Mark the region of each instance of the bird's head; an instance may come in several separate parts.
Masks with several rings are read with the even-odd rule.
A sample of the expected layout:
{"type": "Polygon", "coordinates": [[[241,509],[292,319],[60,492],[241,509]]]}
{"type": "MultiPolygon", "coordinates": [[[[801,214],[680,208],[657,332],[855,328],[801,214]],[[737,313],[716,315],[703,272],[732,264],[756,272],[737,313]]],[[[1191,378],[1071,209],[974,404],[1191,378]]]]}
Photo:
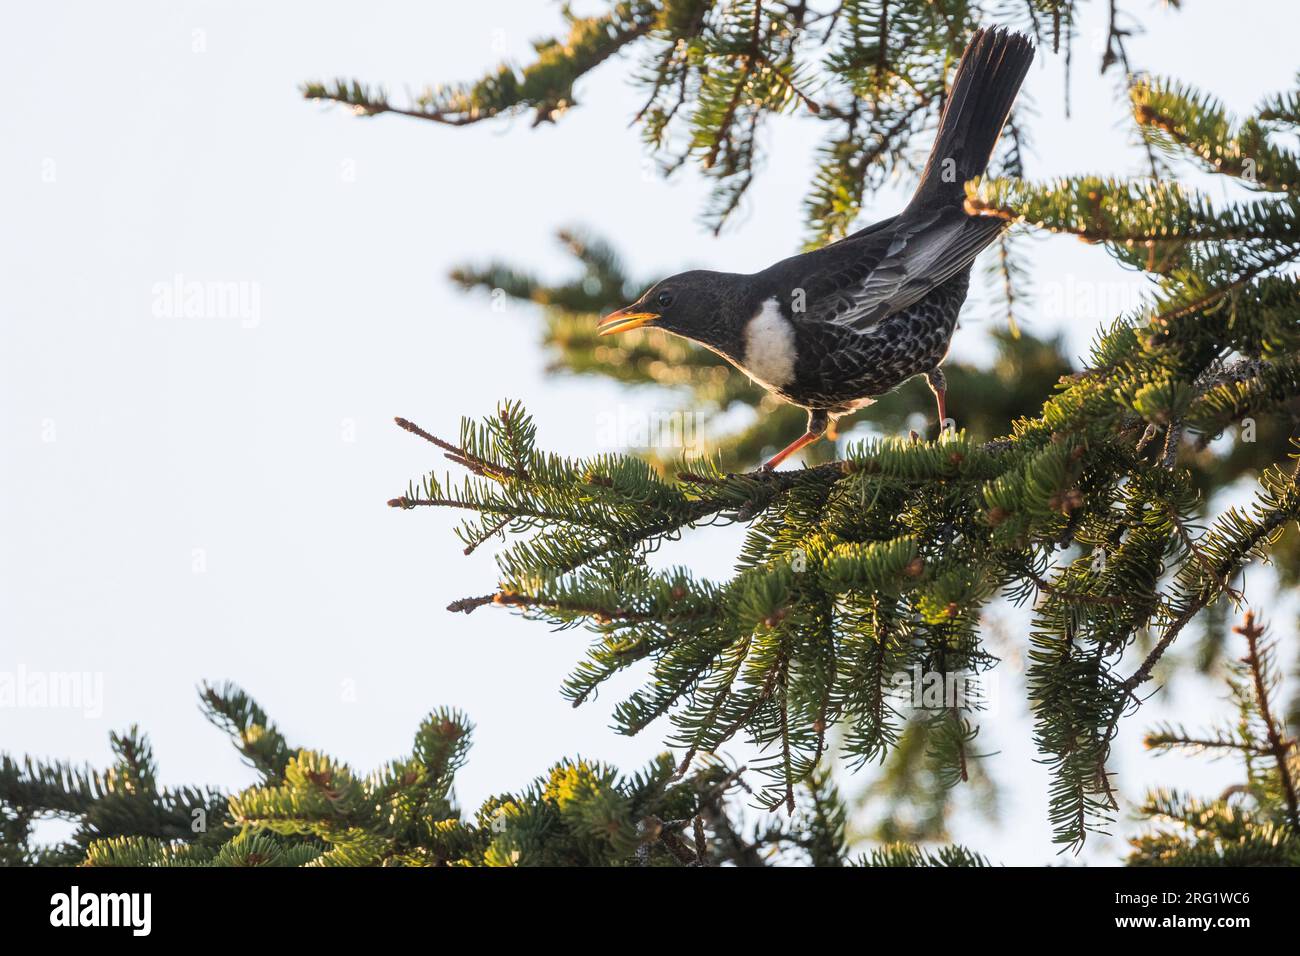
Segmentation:
{"type": "Polygon", "coordinates": [[[600,335],[608,335],[645,326],[664,330],[707,345],[714,345],[719,332],[728,322],[734,306],[734,276],[724,273],[698,270],[681,273],[656,283],[635,302],[606,316],[597,326],[600,335]]]}

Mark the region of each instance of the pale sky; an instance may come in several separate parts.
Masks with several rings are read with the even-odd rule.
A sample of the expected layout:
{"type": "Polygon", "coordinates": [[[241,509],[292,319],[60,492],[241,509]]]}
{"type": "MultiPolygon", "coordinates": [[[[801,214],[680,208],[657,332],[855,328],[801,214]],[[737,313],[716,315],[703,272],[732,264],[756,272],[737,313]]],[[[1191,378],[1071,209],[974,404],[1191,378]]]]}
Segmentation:
{"type": "MultiPolygon", "coordinates": [[[[464,708],[478,727],[457,791],[469,809],[490,793],[520,787],[561,756],[579,754],[633,770],[662,748],[664,721],[631,740],[608,731],[611,706],[645,674],[625,674],[576,712],[557,691],[590,639],[582,629],[555,634],[492,607],[465,618],[442,610],[451,598],[491,591],[495,578],[490,546],[463,558],[452,513],[390,511],[384,502],[441,459],[390,422],[398,414],[453,438],[461,415],[486,416],[502,397],[520,398],[537,419],[544,447],[573,455],[595,452],[601,414],[677,407],[677,396],[546,374],[532,307],[493,312],[486,298],[460,295],[445,278],[451,265],[499,257],[552,272],[568,266],[551,237],[558,226],[582,225],[613,240],[639,276],[696,266],[751,271],[794,252],[804,236],[800,210],[820,129],[809,120],[784,120],[767,134],[768,162],[739,219],[718,239],[698,223],[705,190],[693,173],[671,182],[645,176],[627,57],[607,63],[578,87],[580,106],[555,125],[532,130],[526,117],[455,130],[391,116],[365,120],[300,99],[301,80],[342,76],[385,82],[394,94],[431,82],[475,78],[503,56],[526,60],[530,41],[558,28],[558,4],[484,1],[472,4],[257,2],[48,3],[15,8],[0,39],[6,106],[0,113],[0,270],[0,672],[87,672],[103,676],[101,710],[0,706],[0,745],[7,751],[105,764],[108,731],[137,723],[151,735],[165,784],[245,785],[254,777],[195,706],[199,681],[232,679],[254,695],[295,744],[327,750],[363,771],[408,751],[419,720],[438,704],[464,708]],[[166,296],[186,281],[232,289],[237,297],[191,318],[166,296]]],[[[1150,31],[1130,43],[1136,65],[1211,87],[1238,111],[1293,81],[1299,58],[1285,23],[1289,3],[1236,3],[1234,16],[1194,1],[1180,14],[1135,2],[1150,31]]],[[[1030,175],[1141,171],[1141,156],[1118,112],[1117,76],[1096,76],[1103,5],[1090,4],[1076,51],[1072,119],[1062,118],[1061,60],[1044,49],[1025,86],[1037,109],[1030,175]]],[[[1047,771],[1034,762],[1022,694],[1013,691],[986,730],[1009,821],[999,829],[964,823],[956,835],[1002,863],[1053,861],[1046,811],[1047,771]]],[[[1141,283],[1096,249],[1063,237],[1032,245],[1041,304],[1025,324],[1039,334],[1061,326],[1076,355],[1141,283]]],[[[1219,713],[1220,685],[1190,681],[1128,721],[1115,767],[1126,798],[1159,779],[1214,791],[1235,774],[1228,765],[1141,755],[1140,733],[1170,712],[1194,725],[1219,713]]],[[[667,555],[720,578],[728,574],[741,532],[704,530],[667,555]]],[[[975,294],[952,355],[984,355],[989,309],[975,294]]],[[[1019,617],[995,614],[1010,686],[1025,642],[1019,617]]],[[[1123,846],[1097,839],[1084,858],[1113,863],[1123,846]]],[[[905,192],[880,194],[867,219],[892,214],[905,192]]]]}

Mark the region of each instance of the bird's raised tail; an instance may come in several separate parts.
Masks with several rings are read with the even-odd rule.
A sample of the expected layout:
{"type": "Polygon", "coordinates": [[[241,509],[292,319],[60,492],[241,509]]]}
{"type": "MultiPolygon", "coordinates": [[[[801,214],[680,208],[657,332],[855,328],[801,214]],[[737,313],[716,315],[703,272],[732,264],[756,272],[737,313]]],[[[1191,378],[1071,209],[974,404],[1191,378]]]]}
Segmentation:
{"type": "Polygon", "coordinates": [[[910,210],[938,205],[959,204],[964,200],[964,182],[983,174],[1004,124],[1034,56],[1034,48],[1026,36],[1001,29],[981,29],[975,33],[962,55],[941,117],[937,136],[916,192],[909,205],[910,210]]]}

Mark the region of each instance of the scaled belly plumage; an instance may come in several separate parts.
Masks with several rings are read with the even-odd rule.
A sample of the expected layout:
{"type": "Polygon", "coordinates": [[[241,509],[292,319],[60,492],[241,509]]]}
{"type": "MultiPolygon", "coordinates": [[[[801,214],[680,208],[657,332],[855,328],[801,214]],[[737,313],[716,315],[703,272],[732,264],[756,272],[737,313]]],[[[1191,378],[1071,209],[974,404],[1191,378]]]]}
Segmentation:
{"type": "Polygon", "coordinates": [[[969,283],[969,269],[949,280],[912,306],[886,318],[865,331],[819,325],[816,330],[797,330],[798,359],[795,380],[778,393],[788,401],[805,408],[826,410],[835,415],[847,414],[920,374],[927,373],[944,361],[969,283]]]}

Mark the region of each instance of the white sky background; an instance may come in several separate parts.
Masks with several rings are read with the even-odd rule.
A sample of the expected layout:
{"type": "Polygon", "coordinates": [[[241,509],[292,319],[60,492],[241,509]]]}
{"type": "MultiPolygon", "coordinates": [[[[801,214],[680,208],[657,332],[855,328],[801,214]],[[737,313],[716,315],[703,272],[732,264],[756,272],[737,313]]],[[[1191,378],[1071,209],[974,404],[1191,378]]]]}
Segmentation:
{"type": "MultiPolygon", "coordinates": [[[[395,117],[362,120],[300,99],[301,80],[344,76],[384,82],[393,94],[431,82],[475,78],[502,56],[526,61],[530,41],[558,28],[558,6],[543,2],[380,3],[160,3],[32,3],[11,11],[0,44],[7,107],[0,114],[0,443],[0,670],[103,672],[103,713],[0,707],[0,750],[105,764],[108,732],[136,722],[151,735],[165,784],[246,785],[254,777],[195,706],[199,681],[232,679],[252,693],[296,745],[323,748],[363,770],[408,751],[417,722],[437,704],[464,708],[477,725],[474,750],[457,786],[464,805],[524,783],[562,755],[582,754],[634,769],[660,749],[664,722],[630,741],[607,730],[611,705],[644,674],[627,675],[575,712],[557,690],[589,640],[581,629],[556,635],[490,607],[465,618],[442,610],[449,599],[492,590],[492,547],[462,558],[452,513],[390,511],[384,503],[439,458],[390,423],[397,413],[453,438],[461,415],[487,415],[501,397],[520,397],[539,422],[543,447],[573,455],[596,451],[601,413],[676,408],[676,396],[544,374],[535,311],[516,306],[503,314],[449,286],[449,266],[499,257],[558,275],[569,264],[552,239],[556,227],[579,224],[613,240],[638,276],[696,265],[750,272],[797,250],[819,123],[784,120],[767,134],[768,160],[739,220],[716,240],[698,222],[705,190],[692,173],[671,182],[645,176],[627,57],[606,64],[577,88],[581,105],[555,125],[532,130],[526,118],[455,130],[395,117]],[[244,282],[260,294],[258,320],[156,318],[154,287],[184,280],[244,282]]],[[[1281,3],[1189,4],[1182,13],[1130,2],[1150,29],[1130,43],[1135,65],[1212,88],[1236,111],[1291,83],[1299,61],[1281,3]]],[[[1033,178],[1088,172],[1140,173],[1143,161],[1118,110],[1117,76],[1096,77],[1103,4],[1089,6],[1076,50],[1072,120],[1062,118],[1062,61],[1044,49],[1026,84],[1040,115],[1033,123],[1033,178]]],[[[1003,863],[1053,861],[1045,810],[1047,770],[1032,761],[1028,720],[1018,691],[985,730],[1003,791],[1006,824],[962,823],[957,835],[1003,863]]],[[[1034,244],[1040,299],[1025,325],[1038,334],[1062,327],[1076,355],[1136,287],[1099,249],[1057,237],[1034,244]],[[1049,308],[1074,292],[1099,304],[1049,308]]],[[[1141,756],[1134,742],[1164,712],[1152,705],[1129,721],[1116,764],[1125,797],[1160,779],[1213,791],[1235,773],[1231,765],[1141,756]]],[[[728,573],[740,532],[708,530],[667,555],[717,577],[728,573]]],[[[1221,713],[1219,684],[1190,682],[1171,697],[1174,713],[1194,725],[1221,713]]],[[[952,355],[984,355],[988,307],[973,295],[952,355]]],[[[1026,638],[1022,619],[1000,615],[1010,683],[1026,638]]],[[[1114,862],[1124,847],[1096,840],[1084,859],[1114,862]]],[[[865,220],[892,214],[905,192],[881,195],[865,220]]],[[[952,395],[955,414],[980,397],[952,395]]]]}

